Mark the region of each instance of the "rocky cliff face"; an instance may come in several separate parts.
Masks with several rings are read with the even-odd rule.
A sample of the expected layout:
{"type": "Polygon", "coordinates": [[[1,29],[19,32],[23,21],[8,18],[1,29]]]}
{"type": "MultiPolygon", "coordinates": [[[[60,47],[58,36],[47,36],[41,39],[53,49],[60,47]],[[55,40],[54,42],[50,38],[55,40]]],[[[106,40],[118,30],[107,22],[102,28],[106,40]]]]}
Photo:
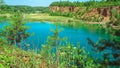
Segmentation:
{"type": "MultiPolygon", "coordinates": [[[[108,22],[110,20],[111,14],[112,16],[111,10],[114,9],[118,12],[116,13],[120,13],[120,6],[113,6],[111,7],[103,7],[97,8],[93,8],[85,13],[81,16],[78,16],[81,18],[86,20],[89,19],[87,20],[91,20],[94,19],[92,20],[96,19],[108,22]]],[[[54,12],[59,11],[63,13],[70,12],[75,13],[82,12],[88,8],[84,7],[83,8],[77,7],[73,7],[69,6],[63,7],[54,6],[50,6],[50,10],[52,10],[54,12]]]]}
{"type": "Polygon", "coordinates": [[[112,7],[106,7],[98,8],[94,8],[86,13],[85,12],[84,16],[93,17],[97,15],[100,15],[98,16],[103,18],[103,22],[104,21],[108,22],[109,21],[112,14],[112,12],[111,12],[113,9],[117,11],[118,14],[120,14],[120,6],[114,6],[112,7]]]}
{"type": "Polygon", "coordinates": [[[54,12],[59,11],[64,13],[67,12],[76,12],[81,8],[77,7],[67,6],[63,7],[55,6],[50,6],[50,8],[49,6],[50,10],[54,12]]]}

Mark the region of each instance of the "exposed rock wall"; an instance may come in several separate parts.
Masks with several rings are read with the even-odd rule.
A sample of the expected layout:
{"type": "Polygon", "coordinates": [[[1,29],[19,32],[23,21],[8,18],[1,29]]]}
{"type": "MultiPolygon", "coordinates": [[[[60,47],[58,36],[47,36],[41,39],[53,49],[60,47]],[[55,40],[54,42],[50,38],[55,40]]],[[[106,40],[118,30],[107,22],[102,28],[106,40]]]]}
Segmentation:
{"type": "Polygon", "coordinates": [[[59,11],[64,13],[65,12],[75,12],[79,10],[81,8],[77,7],[67,6],[63,7],[55,6],[50,6],[50,8],[49,6],[50,10],[54,12],[59,11]]]}
{"type": "MultiPolygon", "coordinates": [[[[101,20],[102,19],[104,21],[108,22],[109,21],[112,14],[111,11],[113,9],[117,10],[117,14],[118,12],[120,15],[120,6],[114,6],[110,7],[106,7],[94,8],[89,11],[88,11],[84,14],[82,15],[84,16],[79,16],[86,19],[88,18],[93,19],[93,18],[97,18],[100,19],[98,18],[99,16],[101,20]]],[[[59,11],[63,13],[69,12],[78,13],[76,12],[81,12],[87,9],[86,8],[86,7],[81,8],[79,7],[73,7],[69,6],[63,7],[55,6],[51,6],[49,7],[51,11],[52,10],[54,12],[59,11]]]]}
{"type": "Polygon", "coordinates": [[[111,10],[113,10],[113,9],[117,11],[118,14],[120,14],[120,6],[115,6],[111,7],[104,7],[98,8],[94,8],[90,11],[87,11],[89,12],[85,14],[89,15],[94,14],[94,16],[97,15],[99,15],[103,17],[103,21],[109,22],[107,21],[109,21],[112,14],[111,10]],[[89,14],[90,13],[92,14],[89,14]]]}

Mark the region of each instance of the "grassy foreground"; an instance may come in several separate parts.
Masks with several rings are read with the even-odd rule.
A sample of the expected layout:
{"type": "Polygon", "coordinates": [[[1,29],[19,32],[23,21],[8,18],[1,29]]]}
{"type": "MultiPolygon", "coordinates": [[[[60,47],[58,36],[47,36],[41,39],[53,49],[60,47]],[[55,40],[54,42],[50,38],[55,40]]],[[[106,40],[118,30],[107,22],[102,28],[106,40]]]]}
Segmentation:
{"type": "Polygon", "coordinates": [[[5,46],[0,46],[0,68],[36,68],[40,67],[40,60],[39,62],[40,58],[40,55],[38,54],[36,54],[32,52],[22,50],[14,46],[9,46],[3,45],[5,46]]]}
{"type": "Polygon", "coordinates": [[[83,49],[79,51],[82,52],[81,55],[75,56],[77,53],[76,52],[77,49],[74,47],[73,47],[70,45],[62,47],[60,48],[65,49],[61,51],[59,55],[59,59],[60,57],[62,61],[59,61],[59,65],[56,63],[54,63],[58,60],[55,60],[56,56],[55,58],[55,54],[49,54],[50,52],[48,53],[46,50],[46,48],[49,48],[49,46],[45,47],[41,52],[43,53],[37,54],[33,52],[28,50],[29,51],[25,51],[21,49],[14,46],[9,46],[3,45],[5,46],[0,46],[0,68],[65,68],[69,67],[70,68],[77,68],[79,67],[73,65],[76,65],[76,61],[78,65],[80,63],[83,67],[84,68],[89,68],[98,67],[98,64],[96,64],[96,67],[95,65],[92,59],[87,57],[87,55],[83,50],[83,49]],[[70,65],[73,60],[74,60],[74,64],[70,65]],[[70,51],[73,54],[69,54],[70,51]],[[70,58],[74,58],[74,59],[70,59],[70,58]],[[73,55],[74,53],[75,55],[73,55]]]}

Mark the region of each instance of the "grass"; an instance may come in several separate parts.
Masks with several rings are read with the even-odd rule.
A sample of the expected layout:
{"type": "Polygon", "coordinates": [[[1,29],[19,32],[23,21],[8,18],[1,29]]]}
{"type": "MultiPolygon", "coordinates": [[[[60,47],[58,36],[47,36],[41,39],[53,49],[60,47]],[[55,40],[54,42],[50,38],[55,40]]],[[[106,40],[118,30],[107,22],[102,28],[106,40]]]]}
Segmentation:
{"type": "MultiPolygon", "coordinates": [[[[0,68],[56,68],[58,67],[55,62],[54,54],[50,54],[49,58],[47,54],[48,54],[51,52],[47,53],[45,48],[45,50],[43,50],[46,55],[44,55],[42,54],[44,53],[37,54],[33,52],[28,50],[29,51],[25,51],[21,49],[14,46],[6,45],[2,45],[4,46],[0,46],[0,68]],[[40,54],[41,54],[43,55],[41,56],[40,54]]],[[[63,49],[67,48],[68,50],[68,47],[70,48],[72,46],[65,47],[67,46],[65,46],[61,49],[63,49]]],[[[63,55],[62,53],[64,53],[62,52],[59,53],[62,54],[62,57],[61,54],[59,57],[62,58],[63,58],[63,55]]],[[[58,65],[60,65],[61,68],[61,65],[62,64],[66,61],[62,60],[62,63],[58,65]]],[[[65,52],[65,54],[69,53],[70,52],[65,52]]],[[[73,62],[70,60],[69,58],[69,62],[73,62]]],[[[62,68],[66,68],[67,67],[62,67],[62,68]]],[[[68,59],[66,58],[64,58],[64,59],[68,59]]],[[[66,65],[65,64],[63,65],[62,66],[66,65]]],[[[68,62],[67,60],[66,62],[68,62]]],[[[72,55],[71,56],[72,58],[72,55]]]]}
{"type": "Polygon", "coordinates": [[[43,13],[36,13],[34,14],[25,14],[26,20],[29,21],[45,21],[56,22],[60,21],[58,22],[67,22],[68,20],[72,20],[73,18],[66,17],[60,16],[50,16],[49,14],[43,13]]]}
{"type": "Polygon", "coordinates": [[[39,67],[40,63],[40,55],[38,54],[36,54],[32,52],[28,51],[24,51],[14,46],[4,45],[2,46],[0,46],[0,68],[35,68],[39,67]]]}
{"type": "MultiPolygon", "coordinates": [[[[33,14],[23,14],[25,15],[25,19],[28,21],[43,21],[41,22],[49,21],[53,23],[57,22],[67,24],[65,23],[69,23],[73,22],[71,23],[80,22],[81,20],[69,17],[59,16],[50,16],[49,14],[45,13],[35,13],[33,14]]],[[[94,22],[84,21],[85,23],[90,24],[102,24],[104,22],[94,22]]]]}
{"type": "MultiPolygon", "coordinates": [[[[21,49],[14,46],[6,45],[0,46],[0,68],[69,68],[67,67],[72,68],[79,68],[77,67],[78,65],[76,64],[79,64],[80,67],[80,65],[84,67],[82,68],[90,68],[97,67],[98,65],[97,63],[95,67],[95,63],[94,63],[92,58],[88,58],[87,56],[88,56],[86,52],[85,53],[84,49],[80,49],[71,45],[72,44],[68,44],[65,46],[61,46],[58,53],[59,53],[59,64],[56,63],[57,60],[56,59],[57,55],[56,57],[55,53],[51,53],[47,51],[49,51],[49,49],[47,45],[44,45],[44,46],[40,54],[37,54],[33,52],[28,50],[29,51],[25,51],[21,49]],[[70,63],[75,63],[73,64],[70,63]],[[47,47],[48,49],[46,49],[47,47]],[[79,52],[81,53],[78,53],[79,52]]],[[[51,49],[50,50],[51,52],[51,49]]]]}

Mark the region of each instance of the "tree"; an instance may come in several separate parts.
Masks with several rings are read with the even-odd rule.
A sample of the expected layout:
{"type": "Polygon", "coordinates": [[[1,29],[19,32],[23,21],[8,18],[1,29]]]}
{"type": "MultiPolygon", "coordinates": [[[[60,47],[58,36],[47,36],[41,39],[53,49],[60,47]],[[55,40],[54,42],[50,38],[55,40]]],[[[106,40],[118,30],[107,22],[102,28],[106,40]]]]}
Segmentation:
{"type": "Polygon", "coordinates": [[[8,23],[8,25],[3,27],[3,29],[0,34],[1,34],[1,37],[3,37],[9,42],[7,43],[11,45],[16,44],[14,45],[18,44],[19,46],[20,48],[20,46],[19,42],[20,44],[21,40],[26,39],[29,35],[30,34],[25,31],[28,29],[25,25],[24,19],[22,18],[24,18],[22,13],[18,12],[15,12],[11,18],[11,21],[8,21],[7,25],[8,23]]]}
{"type": "Polygon", "coordinates": [[[55,53],[56,56],[56,62],[55,62],[58,66],[59,62],[59,42],[60,44],[63,40],[64,39],[59,37],[59,32],[60,32],[62,31],[58,29],[58,24],[56,24],[56,29],[55,30],[51,30],[52,33],[53,31],[53,35],[48,37],[47,43],[48,47],[52,47],[50,49],[54,48],[55,46],[56,50],[56,53],[55,51],[56,54],[55,53]]]}

